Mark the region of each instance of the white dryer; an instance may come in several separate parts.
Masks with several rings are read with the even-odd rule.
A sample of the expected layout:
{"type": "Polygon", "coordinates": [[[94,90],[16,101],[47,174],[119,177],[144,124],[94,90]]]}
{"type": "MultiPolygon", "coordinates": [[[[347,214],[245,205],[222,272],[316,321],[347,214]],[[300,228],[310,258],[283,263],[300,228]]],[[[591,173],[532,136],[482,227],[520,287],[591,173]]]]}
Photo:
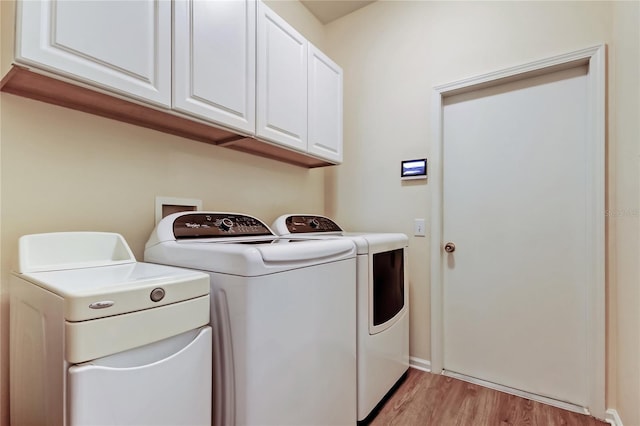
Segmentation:
{"type": "Polygon", "coordinates": [[[338,237],[353,241],[357,247],[357,377],[358,422],[366,419],[403,376],[409,367],[409,322],[408,289],[406,280],[408,237],[400,233],[346,233],[332,220],[323,216],[313,215],[289,214],[278,217],[272,226],[275,233],[284,237],[332,239],[338,237]]]}
{"type": "Polygon", "coordinates": [[[19,239],[19,266],[10,279],[10,415],[12,425],[123,425],[209,425],[211,417],[211,373],[212,333],[209,325],[209,277],[203,273],[153,264],[138,263],[124,240],[118,233],[70,232],[28,235],[19,239]]]}
{"type": "Polygon", "coordinates": [[[251,216],[234,213],[204,212],[183,212],[170,215],[160,221],[146,245],[145,261],[191,268],[207,272],[211,279],[211,320],[214,332],[214,424],[223,426],[246,425],[351,425],[356,424],[356,374],[355,247],[351,241],[340,239],[321,241],[290,241],[277,238],[265,224],[251,216]]]}

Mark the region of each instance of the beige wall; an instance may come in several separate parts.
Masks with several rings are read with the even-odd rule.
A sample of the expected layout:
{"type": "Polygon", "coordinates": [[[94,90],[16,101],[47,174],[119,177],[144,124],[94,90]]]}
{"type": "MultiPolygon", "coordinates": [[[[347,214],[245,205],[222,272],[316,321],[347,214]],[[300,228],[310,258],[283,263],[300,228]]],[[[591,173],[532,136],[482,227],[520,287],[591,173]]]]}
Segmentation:
{"type": "Polygon", "coordinates": [[[4,76],[10,68],[14,53],[14,35],[12,30],[13,26],[13,17],[15,14],[15,3],[12,1],[4,1],[0,3],[0,74],[4,76]]]}
{"type": "Polygon", "coordinates": [[[296,0],[263,0],[265,4],[275,12],[287,22],[289,23],[308,40],[317,47],[323,51],[325,42],[325,27],[313,16],[309,10],[296,0]]]}
{"type": "MultiPolygon", "coordinates": [[[[268,221],[289,210],[323,211],[351,230],[397,231],[412,235],[413,218],[426,218],[429,233],[430,182],[400,183],[398,176],[399,160],[430,155],[431,88],[436,85],[604,42],[609,45],[608,206],[608,323],[607,406],[618,410],[625,425],[640,425],[640,300],[639,284],[640,188],[639,38],[640,10],[637,2],[516,2],[512,3],[379,1],[323,28],[297,1],[270,1],[266,3],[342,66],[345,72],[345,166],[311,171],[4,94],[0,95],[0,396],[0,425],[7,425],[7,379],[8,371],[6,285],[18,235],[44,231],[97,229],[124,233],[139,259],[153,223],[153,204],[155,195],[202,198],[206,209],[248,211],[268,221]]],[[[430,360],[429,277],[429,238],[410,238],[411,356],[430,360]]],[[[7,57],[6,3],[2,2],[2,58],[7,57]]]]}
{"type": "MultiPolygon", "coordinates": [[[[203,199],[204,209],[246,212],[255,215],[269,223],[285,211],[324,211],[324,169],[309,170],[269,160],[38,102],[2,93],[0,97],[0,149],[2,153],[0,167],[1,221],[0,226],[1,280],[0,295],[0,425],[8,425],[8,335],[7,280],[15,258],[17,239],[24,234],[55,231],[96,230],[122,233],[131,246],[138,259],[142,261],[144,245],[154,225],[155,196],[159,195],[203,199]]],[[[276,3],[272,7],[317,46],[323,46],[324,27],[298,2],[276,3]]],[[[3,59],[7,50],[6,24],[3,20],[3,59]]],[[[3,7],[1,20],[8,15],[3,7]]]]}
{"type": "Polygon", "coordinates": [[[609,51],[609,151],[610,201],[609,212],[610,236],[613,246],[608,265],[614,275],[610,281],[611,315],[610,339],[616,343],[616,371],[610,373],[615,376],[615,405],[621,416],[624,425],[640,425],[640,222],[640,2],[615,2],[613,6],[612,36],[609,51]]]}
{"type": "MultiPolygon", "coordinates": [[[[413,218],[426,218],[429,224],[431,189],[429,182],[401,183],[398,176],[399,160],[430,156],[432,87],[438,85],[602,43],[609,44],[608,72],[609,106],[607,200],[609,209],[623,214],[608,217],[608,289],[607,407],[618,408],[625,425],[640,425],[640,373],[640,308],[638,264],[640,250],[638,246],[639,204],[639,157],[638,58],[640,54],[638,2],[463,2],[379,1],[326,26],[326,50],[345,70],[344,124],[345,155],[344,166],[327,171],[325,192],[327,212],[348,228],[375,231],[397,231],[413,235],[413,218]]],[[[412,237],[410,241],[411,356],[430,360],[430,285],[429,278],[430,238],[412,237]]]]}

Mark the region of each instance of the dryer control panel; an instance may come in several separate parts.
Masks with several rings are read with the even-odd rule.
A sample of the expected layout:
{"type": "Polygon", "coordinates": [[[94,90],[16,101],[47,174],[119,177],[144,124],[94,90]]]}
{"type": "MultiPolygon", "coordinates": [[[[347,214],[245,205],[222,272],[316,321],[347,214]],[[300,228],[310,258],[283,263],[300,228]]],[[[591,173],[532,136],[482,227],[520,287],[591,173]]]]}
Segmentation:
{"type": "Polygon", "coordinates": [[[317,216],[311,215],[307,216],[297,215],[288,216],[285,221],[287,228],[290,234],[303,233],[308,233],[337,232],[341,233],[343,231],[335,222],[328,218],[323,216],[317,216]]]}
{"type": "Polygon", "coordinates": [[[246,215],[229,213],[213,213],[199,212],[197,213],[187,213],[176,218],[173,223],[173,232],[176,239],[212,238],[229,237],[258,236],[272,236],[274,235],[268,227],[258,219],[254,217],[246,215]]]}

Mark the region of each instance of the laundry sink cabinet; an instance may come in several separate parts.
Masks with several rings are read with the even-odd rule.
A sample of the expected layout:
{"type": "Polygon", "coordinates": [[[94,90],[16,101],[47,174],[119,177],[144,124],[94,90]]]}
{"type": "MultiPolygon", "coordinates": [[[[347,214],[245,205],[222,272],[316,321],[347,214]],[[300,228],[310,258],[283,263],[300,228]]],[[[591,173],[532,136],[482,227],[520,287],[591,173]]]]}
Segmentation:
{"type": "Polygon", "coordinates": [[[342,70],[263,3],[255,0],[151,0],[123,1],[21,0],[17,2],[14,67],[3,79],[0,87],[4,91],[156,129],[162,131],[307,167],[314,167],[338,164],[342,161],[342,70]]]}

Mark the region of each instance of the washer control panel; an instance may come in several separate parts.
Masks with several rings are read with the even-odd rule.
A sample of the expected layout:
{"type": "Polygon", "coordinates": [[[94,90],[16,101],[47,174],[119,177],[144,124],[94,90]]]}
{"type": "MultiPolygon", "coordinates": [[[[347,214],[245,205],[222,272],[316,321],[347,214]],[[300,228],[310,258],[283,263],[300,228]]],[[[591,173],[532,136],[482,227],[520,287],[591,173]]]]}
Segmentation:
{"type": "Polygon", "coordinates": [[[268,227],[258,219],[247,215],[227,213],[187,213],[176,218],[173,223],[173,232],[176,239],[210,238],[231,237],[260,236],[270,236],[274,235],[268,227]]]}
{"type": "Polygon", "coordinates": [[[310,216],[295,215],[286,217],[285,224],[290,234],[303,233],[341,232],[343,231],[335,222],[330,219],[323,216],[310,216]]]}

